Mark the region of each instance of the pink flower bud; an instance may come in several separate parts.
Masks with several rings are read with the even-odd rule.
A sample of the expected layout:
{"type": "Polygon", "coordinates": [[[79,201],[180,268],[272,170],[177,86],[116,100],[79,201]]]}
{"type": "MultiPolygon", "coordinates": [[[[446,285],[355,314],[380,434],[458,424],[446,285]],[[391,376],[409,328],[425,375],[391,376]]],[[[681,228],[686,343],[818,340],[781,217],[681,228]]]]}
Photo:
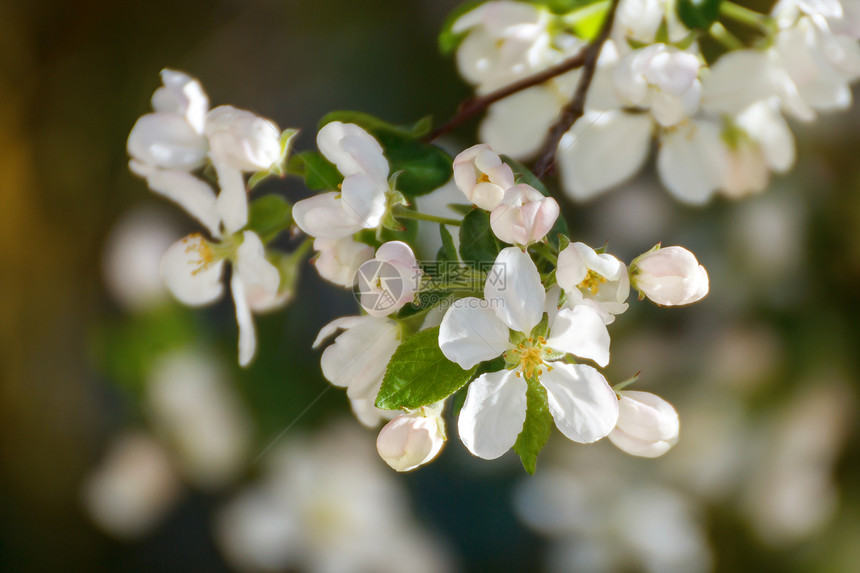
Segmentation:
{"type": "Polygon", "coordinates": [[[507,190],[501,203],[492,210],[490,218],[491,227],[495,235],[504,242],[517,245],[527,245],[540,240],[545,237],[557,220],[560,211],[558,203],[553,199],[545,196],[532,187],[526,184],[519,184],[507,190]]]}
{"type": "Polygon", "coordinates": [[[657,457],[662,455],[677,443],[679,435],[679,417],[673,406],[661,398],[651,393],[638,391],[622,391],[619,403],[619,413],[617,425],[608,436],[615,446],[629,454],[642,457],[657,457]]]}
{"type": "Polygon", "coordinates": [[[410,471],[432,460],[437,456],[445,442],[444,427],[441,419],[436,412],[422,408],[420,412],[402,414],[386,424],[380,432],[377,441],[377,449],[380,456],[389,466],[399,472],[410,471]]]}
{"type": "Polygon", "coordinates": [[[686,305],[702,299],[709,292],[709,279],[706,271],[691,252],[679,246],[672,246],[664,248],[656,248],[640,256],[632,262],[630,272],[631,284],[656,304],[667,306],[686,305]]]}

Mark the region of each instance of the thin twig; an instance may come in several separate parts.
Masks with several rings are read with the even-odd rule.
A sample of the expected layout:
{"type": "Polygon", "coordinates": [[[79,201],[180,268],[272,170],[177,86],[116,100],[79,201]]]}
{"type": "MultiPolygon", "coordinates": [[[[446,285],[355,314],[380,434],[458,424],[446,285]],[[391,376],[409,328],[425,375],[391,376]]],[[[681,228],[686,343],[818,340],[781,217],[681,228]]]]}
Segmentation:
{"type": "Polygon", "coordinates": [[[586,49],[582,49],[576,54],[554,66],[505,86],[483,96],[466,99],[460,105],[457,112],[452,118],[425,137],[425,142],[431,142],[455,129],[475,115],[480,113],[492,104],[509,96],[534,86],[542,84],[553,78],[583,66],[586,61],[586,49]]]}
{"type": "Polygon", "coordinates": [[[597,38],[585,50],[582,76],[581,76],[572,99],[561,111],[560,115],[556,122],[551,128],[547,139],[535,163],[533,171],[538,178],[542,178],[551,171],[555,163],[556,152],[561,139],[584,113],[585,100],[594,75],[601,50],[611,31],[616,10],[619,0],[612,0],[600,32],[597,38]]]}

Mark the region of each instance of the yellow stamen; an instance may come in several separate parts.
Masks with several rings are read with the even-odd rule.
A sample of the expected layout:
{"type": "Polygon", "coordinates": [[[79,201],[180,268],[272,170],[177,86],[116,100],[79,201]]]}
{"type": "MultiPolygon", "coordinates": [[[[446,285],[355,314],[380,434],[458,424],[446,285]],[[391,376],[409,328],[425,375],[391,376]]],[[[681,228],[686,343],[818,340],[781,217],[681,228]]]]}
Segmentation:
{"type": "Polygon", "coordinates": [[[591,295],[595,295],[599,292],[600,285],[606,282],[606,278],[600,275],[593,270],[589,270],[585,278],[578,286],[579,289],[588,290],[591,295]]]}
{"type": "Polygon", "coordinates": [[[198,232],[182,240],[186,246],[186,253],[196,252],[199,257],[197,261],[189,261],[190,264],[198,266],[192,271],[191,275],[196,275],[211,266],[215,261],[215,256],[210,246],[202,237],[198,232]],[[197,240],[192,242],[192,238],[197,240]]]}

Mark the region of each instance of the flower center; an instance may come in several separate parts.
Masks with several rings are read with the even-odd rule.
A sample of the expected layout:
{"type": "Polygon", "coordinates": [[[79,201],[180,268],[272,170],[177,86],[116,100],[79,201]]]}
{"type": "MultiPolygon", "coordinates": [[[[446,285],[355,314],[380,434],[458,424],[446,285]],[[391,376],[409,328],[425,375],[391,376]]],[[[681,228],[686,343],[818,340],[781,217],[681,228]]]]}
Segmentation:
{"type": "Polygon", "coordinates": [[[545,361],[545,354],[551,349],[545,348],[546,340],[542,335],[536,338],[531,337],[518,344],[516,347],[510,350],[510,356],[506,356],[510,368],[512,366],[517,369],[516,376],[523,376],[526,378],[535,378],[541,375],[545,366],[549,370],[553,369],[545,361]]]}
{"type": "Polygon", "coordinates": [[[601,285],[606,282],[606,278],[600,275],[593,270],[589,270],[585,278],[578,286],[579,289],[588,290],[591,295],[596,295],[598,292],[601,285]]]}
{"type": "Polygon", "coordinates": [[[186,244],[186,253],[196,253],[199,258],[196,260],[190,260],[189,263],[197,267],[190,274],[195,275],[205,270],[216,261],[215,255],[210,245],[199,233],[194,233],[182,241],[186,244]]]}
{"type": "Polygon", "coordinates": [[[484,183],[486,182],[490,182],[490,178],[487,174],[482,172],[478,177],[476,181],[476,184],[484,183]]]}

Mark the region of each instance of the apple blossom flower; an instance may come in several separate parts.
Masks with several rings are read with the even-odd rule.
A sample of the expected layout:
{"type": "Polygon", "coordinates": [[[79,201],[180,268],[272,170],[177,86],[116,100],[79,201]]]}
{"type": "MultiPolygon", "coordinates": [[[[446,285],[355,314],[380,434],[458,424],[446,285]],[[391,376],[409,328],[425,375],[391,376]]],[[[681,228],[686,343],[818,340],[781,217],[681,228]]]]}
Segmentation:
{"type": "Polygon", "coordinates": [[[249,111],[238,109],[232,106],[224,105],[212,109],[206,116],[205,131],[208,138],[210,149],[209,153],[215,163],[220,162],[240,171],[249,172],[266,171],[281,159],[282,151],[279,128],[271,121],[249,111]]]}
{"type": "Polygon", "coordinates": [[[484,459],[495,459],[513,446],[522,429],[526,414],[526,379],[536,380],[546,389],[549,410],[557,426],[567,438],[582,443],[590,443],[607,435],[617,422],[618,405],[614,392],[600,373],[591,366],[558,362],[547,363],[569,353],[605,366],[609,359],[609,336],[602,319],[592,308],[582,305],[569,309],[549,308],[547,336],[532,335],[532,330],[541,322],[546,306],[546,294],[536,267],[528,254],[515,247],[501,250],[495,262],[504,281],[492,273],[485,284],[483,300],[473,297],[460,298],[448,309],[440,325],[439,344],[443,354],[464,369],[472,368],[479,363],[504,355],[511,368],[481,375],[470,384],[458,424],[461,440],[472,453],[484,459]]]}
{"type": "Polygon", "coordinates": [[[298,227],[307,234],[316,238],[337,239],[347,237],[363,229],[373,229],[378,227],[386,210],[386,195],[389,190],[388,180],[389,166],[379,142],[358,125],[332,122],[322,127],[317,136],[317,143],[321,153],[338,168],[344,179],[339,192],[332,191],[299,201],[293,207],[293,216],[298,227]]]}
{"type": "Polygon", "coordinates": [[[539,241],[544,238],[554,225],[560,213],[559,205],[553,198],[544,196],[536,189],[527,184],[519,184],[506,190],[503,199],[492,211],[490,215],[490,226],[497,238],[509,244],[526,245],[539,241]]]}
{"type": "Polygon", "coordinates": [[[620,391],[618,423],[608,436],[615,446],[629,454],[642,457],[659,457],[677,443],[679,434],[679,422],[677,412],[671,404],[651,393],[639,391],[620,391]]]}
{"type": "Polygon", "coordinates": [[[323,327],[313,344],[313,348],[319,348],[323,342],[342,329],[333,343],[324,349],[321,359],[321,366],[324,377],[333,385],[347,388],[347,395],[351,400],[368,399],[373,403],[379,390],[388,363],[400,342],[401,333],[399,325],[390,319],[371,316],[350,316],[336,319],[323,327]]]}
{"type": "Polygon", "coordinates": [[[239,329],[239,364],[247,367],[256,352],[256,338],[251,311],[250,300],[277,296],[280,283],[279,270],[266,259],[264,246],[258,235],[250,230],[227,238],[224,242],[209,242],[198,234],[189,236],[173,244],[164,255],[161,265],[161,274],[169,291],[182,303],[191,306],[201,306],[215,302],[223,293],[222,275],[225,261],[230,260],[233,264],[233,273],[230,283],[239,329]]]}
{"type": "Polygon", "coordinates": [[[514,175],[511,167],[502,161],[488,144],[478,144],[463,151],[456,156],[453,163],[453,175],[457,186],[472,203],[485,210],[491,211],[501,202],[506,190],[515,185],[514,175]]]}
{"type": "Polygon", "coordinates": [[[699,105],[702,89],[698,77],[700,66],[699,58],[694,54],[682,51],[663,44],[654,44],[625,55],[613,69],[613,77],[616,94],[624,106],[649,110],[657,123],[665,127],[672,126],[695,113],[699,105]]]}
{"type": "Polygon", "coordinates": [[[598,254],[590,247],[579,241],[569,245],[559,253],[556,271],[556,280],[567,296],[567,305],[573,307],[579,304],[587,304],[596,310],[601,316],[605,324],[611,324],[617,315],[627,310],[628,306],[626,302],[630,287],[627,269],[623,262],[611,255],[604,253],[598,254]]]}
{"type": "Polygon", "coordinates": [[[371,316],[380,317],[390,315],[412,301],[419,289],[422,271],[410,246],[402,241],[389,241],[379,247],[374,258],[359,267],[356,277],[357,288],[360,295],[359,301],[363,309],[371,316]]]}
{"type": "Polygon", "coordinates": [[[154,112],[142,116],[135,124],[128,138],[127,149],[133,159],[145,164],[164,169],[193,170],[204,163],[208,149],[208,144],[204,133],[205,117],[209,106],[208,98],[197,80],[181,72],[166,69],[161,72],[163,86],[157,89],[152,98],[154,112]]]}
{"type": "Polygon", "coordinates": [[[386,424],[379,433],[377,441],[377,450],[381,458],[391,467],[399,472],[410,471],[433,460],[441,450],[446,439],[444,421],[441,417],[443,402],[423,407],[413,412],[402,413],[386,424]]]}
{"type": "Polygon", "coordinates": [[[655,248],[637,257],[630,265],[630,278],[632,286],[640,291],[640,293],[659,305],[668,306],[686,305],[700,300],[708,293],[709,287],[708,275],[704,267],[700,265],[693,254],[680,246],[662,247],[658,244],[655,248]]]}
{"type": "Polygon", "coordinates": [[[218,514],[214,538],[228,562],[235,570],[254,572],[290,571],[399,573],[405,567],[412,573],[435,573],[454,570],[450,557],[441,544],[419,525],[409,507],[407,494],[402,485],[379,460],[366,436],[354,423],[334,423],[311,435],[293,434],[263,459],[258,476],[238,493],[218,514]]]}
{"type": "Polygon", "coordinates": [[[479,92],[492,91],[553,63],[553,50],[550,44],[551,39],[548,29],[550,18],[547,12],[527,3],[504,0],[495,0],[481,5],[461,16],[453,25],[452,33],[467,33],[457,49],[456,62],[461,75],[470,83],[477,86],[479,92]]]}
{"type": "Polygon", "coordinates": [[[159,435],[167,440],[185,477],[197,486],[208,489],[217,489],[234,480],[245,467],[252,443],[252,430],[248,414],[234,389],[225,378],[225,369],[209,356],[203,353],[186,350],[167,353],[156,361],[148,378],[145,390],[148,415],[159,435]]]}
{"type": "Polygon", "coordinates": [[[167,452],[153,437],[140,432],[122,434],[113,440],[102,462],[85,480],[82,493],[84,506],[97,525],[107,532],[118,537],[128,539],[142,536],[151,530],[165,515],[175,503],[182,489],[181,482],[167,452]]]}
{"type": "Polygon", "coordinates": [[[373,258],[373,248],[350,237],[345,237],[338,239],[330,239],[318,238],[314,240],[313,247],[317,251],[317,255],[313,262],[321,277],[337,285],[350,288],[353,286],[358,268],[365,262],[373,258]]]}
{"type": "Polygon", "coordinates": [[[654,42],[661,25],[665,24],[669,41],[677,42],[685,38],[690,32],[679,20],[672,0],[621,0],[616,11],[616,15],[612,30],[612,36],[619,45],[626,45],[630,39],[639,44],[650,44],[654,42]]]}

